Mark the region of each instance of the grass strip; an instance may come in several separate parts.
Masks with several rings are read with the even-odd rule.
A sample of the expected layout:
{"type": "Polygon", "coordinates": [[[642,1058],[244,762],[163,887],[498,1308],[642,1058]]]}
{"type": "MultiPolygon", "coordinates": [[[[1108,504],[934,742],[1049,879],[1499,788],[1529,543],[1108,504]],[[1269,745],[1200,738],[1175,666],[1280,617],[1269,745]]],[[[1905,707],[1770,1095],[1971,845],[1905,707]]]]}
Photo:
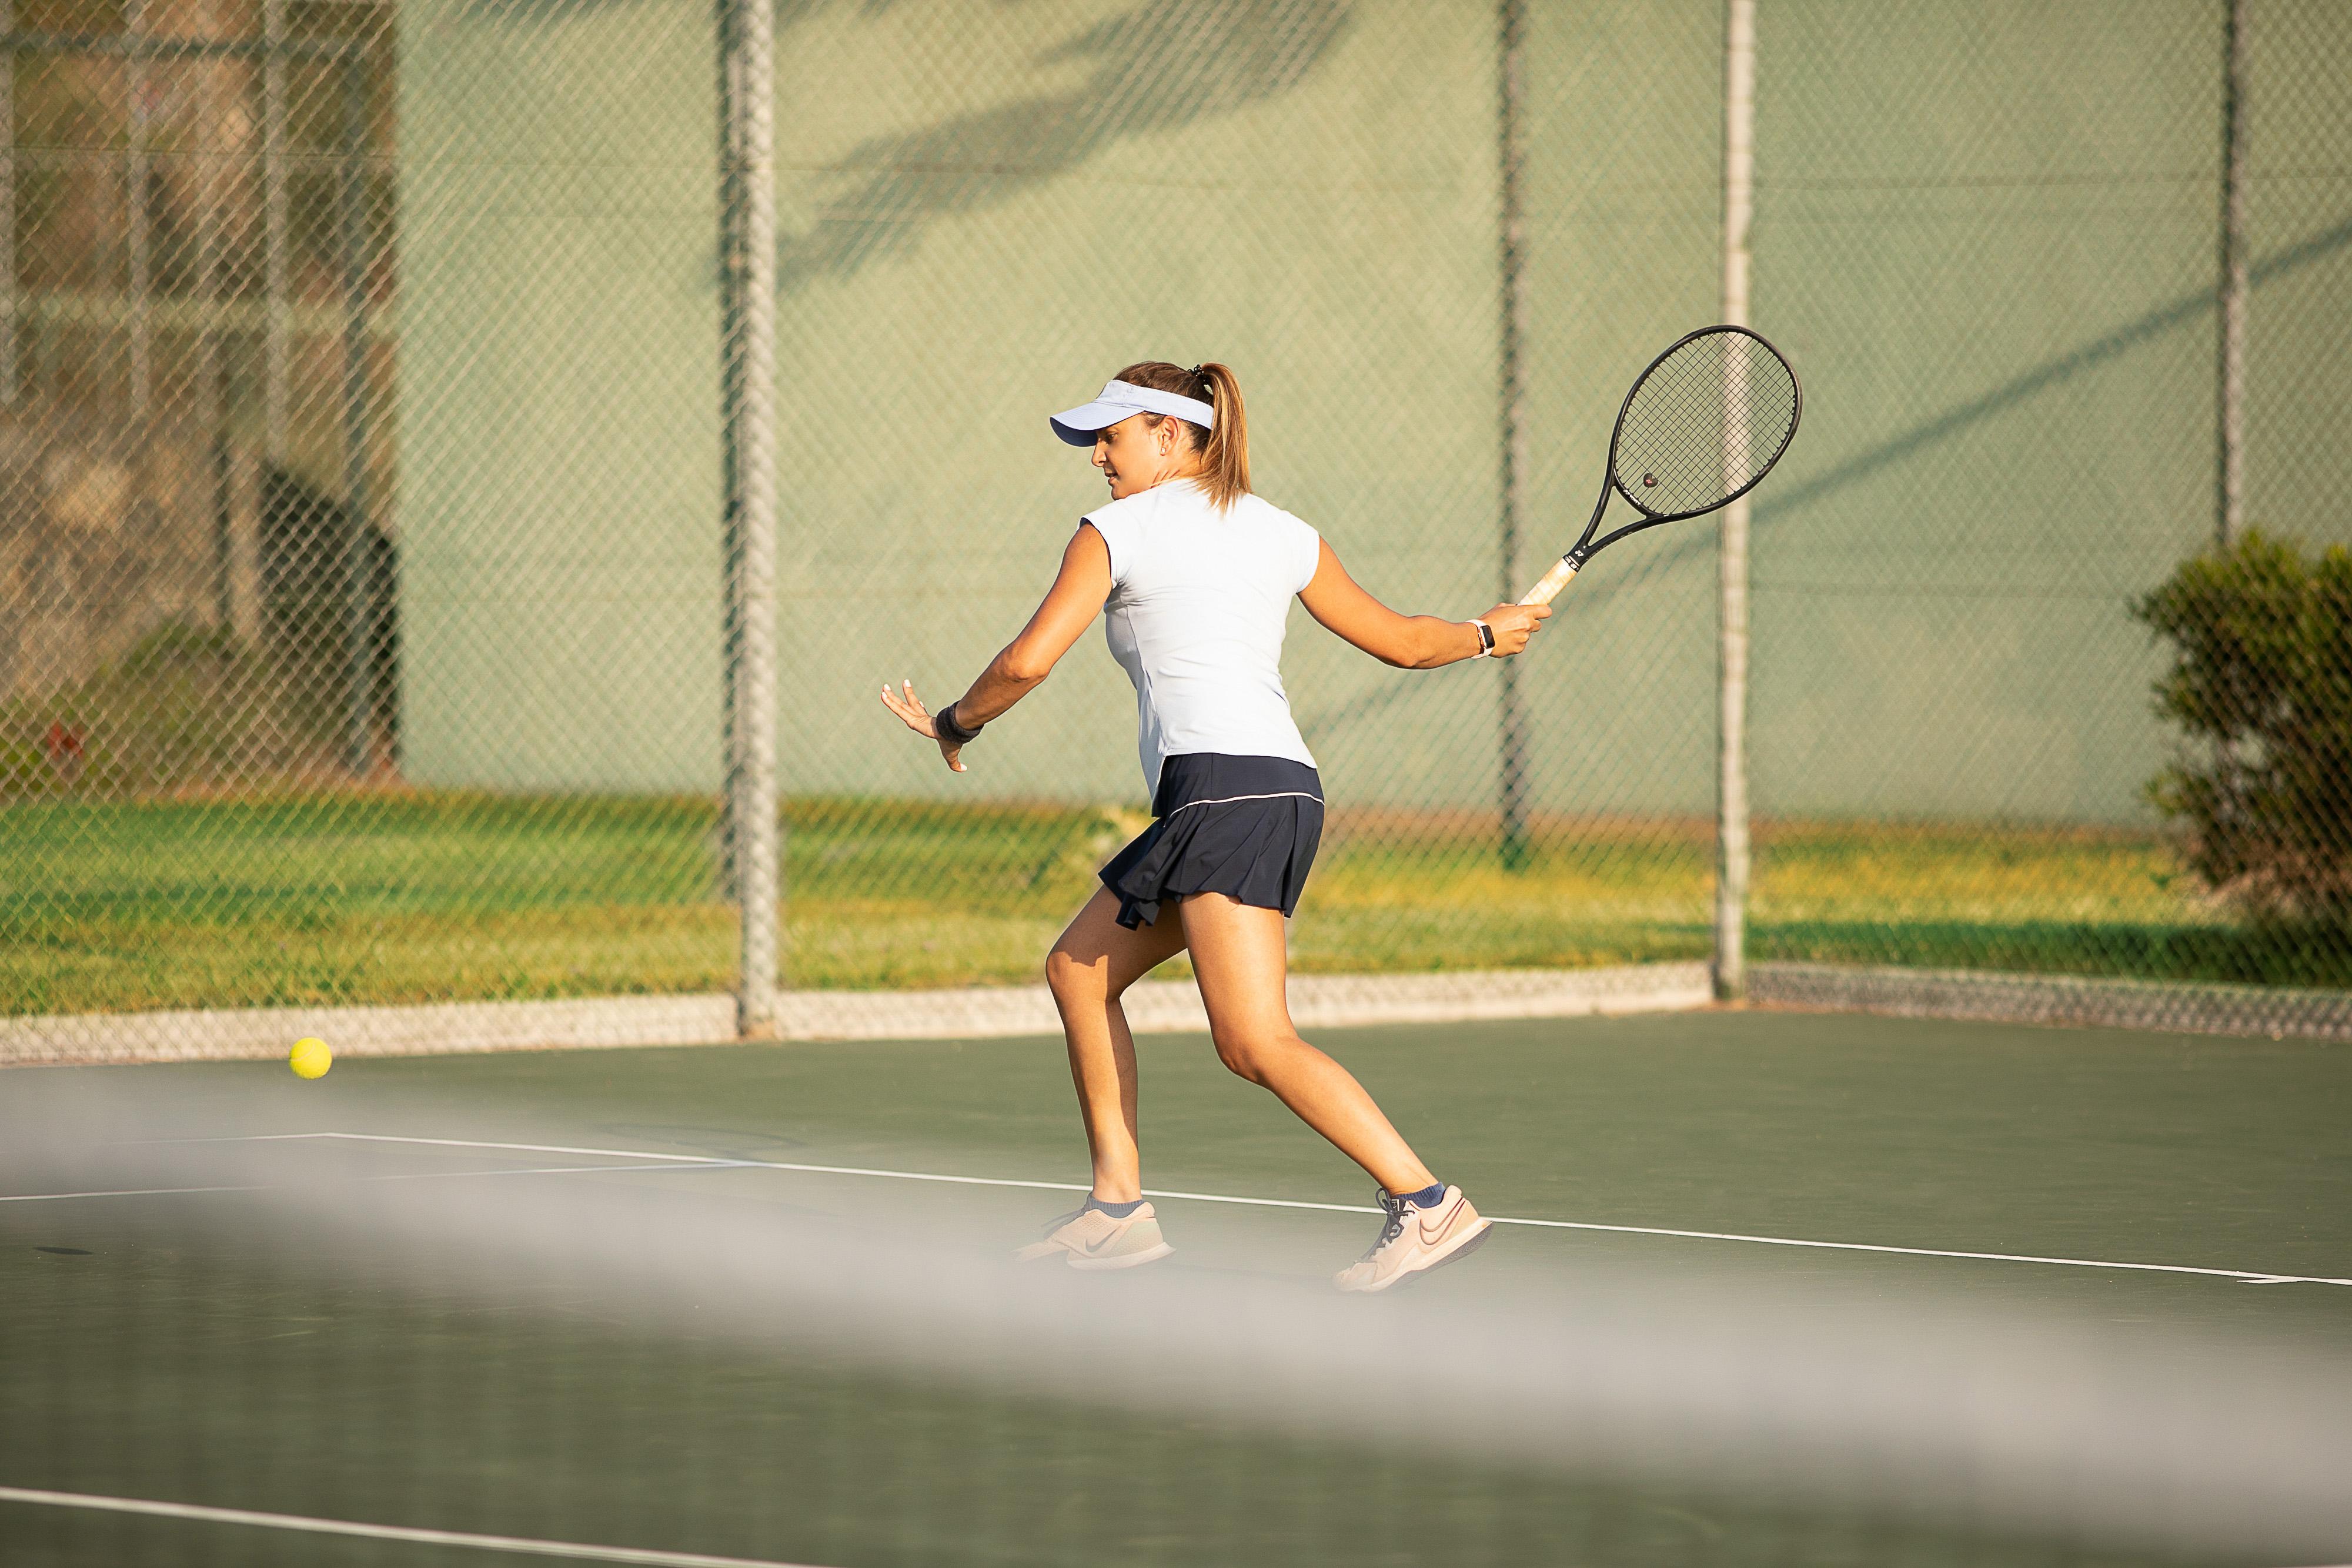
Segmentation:
{"type": "MultiPolygon", "coordinates": [[[[151,801],[45,800],[0,807],[0,1009],[13,1013],[516,998],[723,989],[732,984],[735,946],[723,819],[709,800],[411,792],[151,801]]],[[[1769,823],[1759,833],[1750,953],[1763,958],[2322,986],[2352,986],[2352,942],[2340,931],[2239,926],[2200,897],[2155,834],[1995,824],[1769,823]]],[[[1335,815],[1294,936],[1294,965],[1307,973],[1592,966],[1705,956],[1713,859],[1706,824],[1689,820],[1556,819],[1538,823],[1532,864],[1514,873],[1497,863],[1491,824],[1477,818],[1377,812],[1335,815]]],[[[1147,820],[1127,809],[802,799],[787,807],[785,982],[811,988],[921,988],[1027,981],[1055,934],[1092,890],[1094,868],[1147,820]]]]}

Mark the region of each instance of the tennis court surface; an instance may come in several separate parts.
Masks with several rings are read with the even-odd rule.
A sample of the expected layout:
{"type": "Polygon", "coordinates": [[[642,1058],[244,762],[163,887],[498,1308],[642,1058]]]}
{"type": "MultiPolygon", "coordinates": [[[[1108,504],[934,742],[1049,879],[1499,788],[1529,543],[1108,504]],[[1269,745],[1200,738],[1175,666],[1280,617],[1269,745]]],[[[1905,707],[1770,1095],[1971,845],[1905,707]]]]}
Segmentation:
{"type": "Polygon", "coordinates": [[[804,1045],[348,1061],[311,1085],[264,1063],[10,1071],[0,1097],[0,1536],[7,1563],[445,1564],[546,1555],[673,1563],[727,1558],[845,1568],[966,1563],[2332,1563],[2352,1558],[2351,1052],[2329,1045],[1755,1012],[1626,1019],[1355,1030],[1325,1035],[1450,1179],[1507,1223],[1475,1260],[1382,1299],[1337,1298],[1326,1282],[1373,1234],[1366,1184],[1268,1097],[1223,1073],[1199,1037],[1143,1043],[1147,1170],[1177,1255],[1129,1275],[1015,1270],[1006,1254],[1077,1197],[1086,1169],[1057,1040],[804,1045]]]}

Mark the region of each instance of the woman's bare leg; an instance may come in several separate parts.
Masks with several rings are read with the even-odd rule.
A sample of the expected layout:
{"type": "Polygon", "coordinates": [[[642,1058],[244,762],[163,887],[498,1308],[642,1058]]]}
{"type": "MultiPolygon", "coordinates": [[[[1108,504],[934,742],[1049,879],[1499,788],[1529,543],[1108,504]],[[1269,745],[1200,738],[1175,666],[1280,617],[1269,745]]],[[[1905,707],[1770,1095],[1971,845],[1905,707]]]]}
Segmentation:
{"type": "Polygon", "coordinates": [[[1221,894],[1199,894],[1181,901],[1183,930],[1219,1056],[1234,1072],[1271,1091],[1297,1114],[1372,1176],[1391,1195],[1420,1191],[1436,1181],[1370,1096],[1346,1068],[1298,1037],[1286,1009],[1285,923],[1280,911],[1244,905],[1221,894]]]}
{"type": "Polygon", "coordinates": [[[1133,1039],[1118,998],[1130,984],[1185,947],[1184,929],[1174,910],[1163,904],[1158,923],[1130,932],[1116,922],[1121,901],[1099,887],[1055,943],[1047,960],[1046,979],[1060,1014],[1092,1159],[1092,1196],[1109,1203],[1131,1202],[1141,1197],[1138,1121],[1138,1074],[1133,1039]]]}

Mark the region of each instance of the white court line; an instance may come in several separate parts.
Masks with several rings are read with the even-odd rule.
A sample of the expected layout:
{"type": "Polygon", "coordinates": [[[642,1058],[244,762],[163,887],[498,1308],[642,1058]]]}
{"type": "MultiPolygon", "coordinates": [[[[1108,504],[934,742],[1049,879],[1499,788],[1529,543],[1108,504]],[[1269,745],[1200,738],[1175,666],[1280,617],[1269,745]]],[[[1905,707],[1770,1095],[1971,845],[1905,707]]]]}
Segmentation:
{"type": "MultiPolygon", "coordinates": [[[[666,1166],[593,1166],[496,1169],[478,1171],[410,1172],[349,1178],[355,1182],[384,1182],[573,1174],[654,1169],[705,1169],[744,1162],[712,1161],[695,1156],[677,1156],[677,1163],[666,1166]]],[[[278,1190],[267,1183],[247,1185],[142,1189],[117,1189],[0,1196],[0,1202],[26,1202],[141,1196],[161,1196],[278,1190]]]]}
{"type": "Polygon", "coordinates": [[[752,1559],[388,1525],[142,1500],[0,1486],[0,1501],[5,1501],[284,1530],[295,1531],[608,1563],[662,1565],[666,1568],[809,1568],[805,1565],[752,1559]]]}
{"type": "MultiPolygon", "coordinates": [[[[1494,1223],[1535,1228],[1710,1240],[1790,1248],[2221,1278],[2257,1284],[2305,1283],[2352,1288],[2352,1280],[2177,1265],[1872,1244],[1563,1220],[1490,1216],[1494,1223]]],[[[1086,1184],[982,1177],[874,1168],[725,1158],[616,1149],[341,1133],[312,1133],[204,1141],[288,1141],[337,1139],[449,1147],[587,1155],[660,1162],[674,1167],[723,1166],[1027,1189],[1086,1191],[1086,1184]]],[[[1147,1197],[1253,1207],[1379,1215],[1372,1207],[1144,1188],[1147,1197]]]]}
{"type": "MultiPolygon", "coordinates": [[[[678,1167],[729,1167],[864,1176],[962,1185],[1068,1191],[1088,1191],[1087,1184],[971,1176],[863,1167],[850,1167],[603,1148],[331,1132],[190,1140],[185,1142],[246,1142],[323,1140],[333,1139],[433,1146],[586,1155],[669,1163],[678,1167]]],[[[1236,1197],[1220,1200],[1271,1206],[1339,1209],[1346,1212],[1380,1213],[1377,1208],[1236,1197]]]]}
{"type": "Polygon", "coordinates": [[[121,1189],[15,1195],[0,1195],[0,1202],[24,1202],[138,1196],[157,1196],[271,1190],[266,1186],[247,1185],[145,1189],[121,1189]]]}
{"type": "Polygon", "coordinates": [[[689,1158],[667,1166],[579,1166],[536,1167],[511,1167],[475,1171],[406,1172],[349,1178],[356,1182],[380,1182],[574,1174],[655,1169],[711,1169],[708,1163],[698,1158],[689,1158]]]}

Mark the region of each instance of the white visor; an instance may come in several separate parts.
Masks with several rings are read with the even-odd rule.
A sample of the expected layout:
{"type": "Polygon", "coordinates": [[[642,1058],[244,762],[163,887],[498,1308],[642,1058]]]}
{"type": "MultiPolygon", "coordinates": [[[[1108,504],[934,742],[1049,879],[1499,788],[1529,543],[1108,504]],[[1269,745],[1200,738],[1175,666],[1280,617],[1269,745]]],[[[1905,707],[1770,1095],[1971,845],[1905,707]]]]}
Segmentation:
{"type": "Polygon", "coordinates": [[[1093,444],[1097,432],[1142,412],[1171,416],[1213,430],[1214,411],[1209,402],[1115,380],[1108,382],[1095,401],[1049,418],[1055,433],[1066,443],[1087,447],[1093,444]]]}

